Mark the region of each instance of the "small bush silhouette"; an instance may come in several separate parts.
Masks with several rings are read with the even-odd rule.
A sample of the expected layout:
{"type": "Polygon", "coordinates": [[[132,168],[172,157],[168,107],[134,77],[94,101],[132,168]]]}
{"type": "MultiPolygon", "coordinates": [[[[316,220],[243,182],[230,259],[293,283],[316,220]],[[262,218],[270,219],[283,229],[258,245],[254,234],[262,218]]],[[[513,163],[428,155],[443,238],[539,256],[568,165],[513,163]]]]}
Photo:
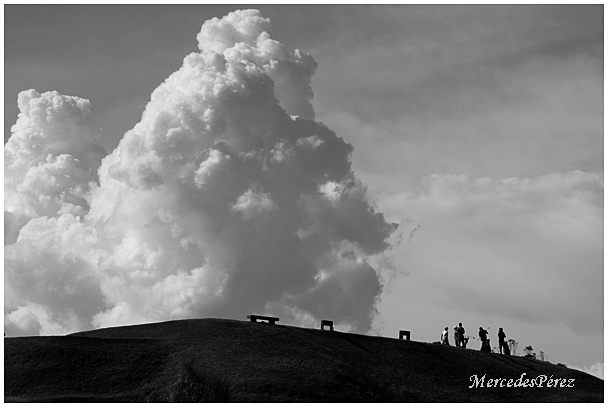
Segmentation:
{"type": "Polygon", "coordinates": [[[536,353],[533,353],[533,347],[530,345],[528,345],[528,346],[524,348],[525,354],[524,356],[525,358],[536,359],[536,353]]]}
{"type": "Polygon", "coordinates": [[[163,389],[155,391],[147,398],[147,402],[160,402],[179,403],[184,402],[188,403],[197,402],[229,402],[229,388],[226,382],[215,377],[204,375],[197,375],[190,366],[185,365],[180,371],[177,379],[167,387],[163,389]]]}

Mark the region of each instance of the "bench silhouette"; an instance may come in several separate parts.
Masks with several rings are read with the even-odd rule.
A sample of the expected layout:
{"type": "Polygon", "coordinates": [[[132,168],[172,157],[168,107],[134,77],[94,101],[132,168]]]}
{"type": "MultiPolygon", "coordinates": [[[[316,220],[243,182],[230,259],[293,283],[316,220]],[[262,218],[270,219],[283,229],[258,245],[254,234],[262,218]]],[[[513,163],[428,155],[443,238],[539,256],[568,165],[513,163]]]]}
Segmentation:
{"type": "Polygon", "coordinates": [[[324,330],[324,327],[327,326],[330,328],[330,331],[333,331],[333,321],[329,320],[321,320],[321,330],[324,330]]]}
{"type": "Polygon", "coordinates": [[[274,323],[280,320],[280,319],[276,317],[257,315],[251,314],[253,315],[248,315],[247,318],[252,322],[262,321],[266,321],[270,324],[276,324],[274,323]]]}
{"type": "Polygon", "coordinates": [[[399,333],[399,338],[400,340],[406,337],[406,340],[410,340],[410,331],[404,330],[400,330],[399,333]]]}

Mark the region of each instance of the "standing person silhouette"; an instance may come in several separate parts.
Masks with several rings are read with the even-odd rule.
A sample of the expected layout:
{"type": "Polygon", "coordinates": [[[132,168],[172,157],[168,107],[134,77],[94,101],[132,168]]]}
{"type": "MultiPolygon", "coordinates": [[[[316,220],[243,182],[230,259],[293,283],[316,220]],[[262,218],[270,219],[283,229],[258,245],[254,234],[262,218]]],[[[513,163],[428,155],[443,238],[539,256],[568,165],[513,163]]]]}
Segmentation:
{"type": "Polygon", "coordinates": [[[465,340],[465,330],[460,321],[458,329],[458,341],[459,347],[465,347],[465,343],[464,338],[465,340]]]}
{"type": "Polygon", "coordinates": [[[445,327],[445,328],[441,335],[441,344],[446,345],[451,345],[449,344],[448,333],[448,327],[445,327]]]}
{"type": "Polygon", "coordinates": [[[479,330],[479,335],[481,343],[481,351],[486,351],[490,352],[491,350],[490,348],[490,344],[486,344],[489,342],[488,337],[488,331],[480,327],[479,330]]]}
{"type": "Polygon", "coordinates": [[[456,326],[454,326],[454,339],[455,347],[459,347],[459,342],[458,327],[456,326]]]}
{"type": "Polygon", "coordinates": [[[510,352],[507,344],[505,341],[506,335],[502,328],[500,326],[498,333],[499,346],[501,354],[510,355],[510,352]]]}

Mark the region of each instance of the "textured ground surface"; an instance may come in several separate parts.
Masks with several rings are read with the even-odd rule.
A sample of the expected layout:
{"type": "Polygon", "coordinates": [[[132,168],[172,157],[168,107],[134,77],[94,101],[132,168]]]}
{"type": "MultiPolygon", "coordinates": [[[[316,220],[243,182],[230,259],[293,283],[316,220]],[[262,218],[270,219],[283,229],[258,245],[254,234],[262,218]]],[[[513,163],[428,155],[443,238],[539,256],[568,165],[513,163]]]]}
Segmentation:
{"type": "Polygon", "coordinates": [[[5,338],[5,402],[32,401],[86,401],[95,402],[143,401],[276,402],[283,401],[302,402],[377,401],[400,402],[603,402],[603,381],[585,373],[548,363],[428,343],[232,320],[210,319],[194,319],[96,330],[66,336],[5,338]],[[518,379],[524,374],[524,380],[539,377],[573,379],[573,387],[536,387],[516,388],[498,387],[470,388],[472,374],[489,379],[518,379]]]}

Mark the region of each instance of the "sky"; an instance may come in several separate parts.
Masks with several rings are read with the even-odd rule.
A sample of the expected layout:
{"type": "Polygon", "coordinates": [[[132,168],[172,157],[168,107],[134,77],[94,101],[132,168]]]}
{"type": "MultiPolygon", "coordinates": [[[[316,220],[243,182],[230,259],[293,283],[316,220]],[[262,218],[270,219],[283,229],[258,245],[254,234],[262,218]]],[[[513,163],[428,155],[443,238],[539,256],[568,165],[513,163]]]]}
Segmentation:
{"type": "Polygon", "coordinates": [[[9,335],[52,334],[111,325],[194,317],[243,318],[252,311],[274,313],[287,323],[315,327],[320,318],[334,319],[345,330],[395,337],[399,330],[411,330],[413,340],[437,341],[443,328],[463,323],[469,335],[476,336],[478,327],[490,328],[492,347],[499,326],[523,348],[529,344],[549,358],[603,376],[604,355],[603,274],[603,5],[494,5],[282,6],[278,5],[76,6],[6,5],[5,11],[5,330],[9,335]],[[211,22],[239,9],[260,10],[211,22]]]}

